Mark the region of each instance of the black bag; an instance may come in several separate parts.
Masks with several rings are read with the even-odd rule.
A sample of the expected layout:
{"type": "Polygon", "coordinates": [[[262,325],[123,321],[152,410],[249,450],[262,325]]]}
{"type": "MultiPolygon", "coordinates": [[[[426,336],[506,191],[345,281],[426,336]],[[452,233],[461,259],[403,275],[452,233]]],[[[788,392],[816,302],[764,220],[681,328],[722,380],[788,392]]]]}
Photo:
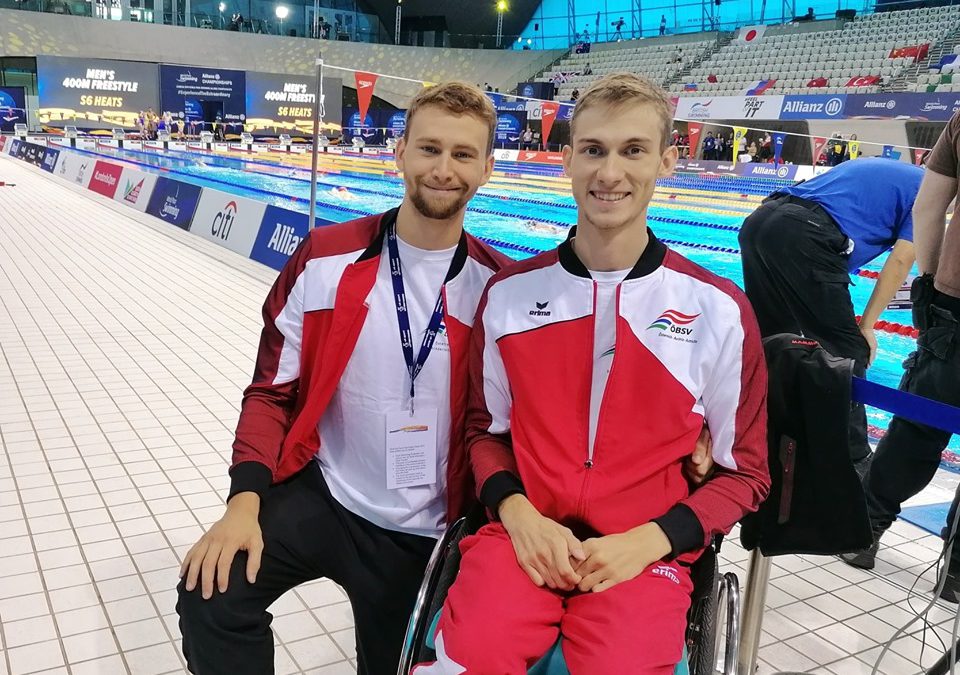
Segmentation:
{"type": "Polygon", "coordinates": [[[873,543],[863,490],[849,455],[849,437],[852,359],[831,356],[815,341],[793,334],[777,334],[763,340],[769,375],[768,406],[768,456],[771,479],[771,493],[756,513],[748,515],[741,523],[741,543],[748,551],[758,547],[765,556],[793,553],[802,554],[834,554],[862,549],[873,543]]]}

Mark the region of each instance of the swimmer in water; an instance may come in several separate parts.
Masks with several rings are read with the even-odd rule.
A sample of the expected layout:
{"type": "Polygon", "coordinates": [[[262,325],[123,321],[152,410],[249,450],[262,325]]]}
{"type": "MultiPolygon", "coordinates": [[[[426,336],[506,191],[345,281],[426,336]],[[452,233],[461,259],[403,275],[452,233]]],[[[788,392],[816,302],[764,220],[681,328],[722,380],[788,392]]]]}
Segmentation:
{"type": "Polygon", "coordinates": [[[331,195],[340,200],[354,201],[357,198],[344,186],[338,186],[330,189],[331,195]]]}
{"type": "Polygon", "coordinates": [[[540,233],[558,235],[565,234],[566,230],[560,226],[541,222],[534,220],[526,220],[522,222],[523,227],[530,231],[540,233]]]}

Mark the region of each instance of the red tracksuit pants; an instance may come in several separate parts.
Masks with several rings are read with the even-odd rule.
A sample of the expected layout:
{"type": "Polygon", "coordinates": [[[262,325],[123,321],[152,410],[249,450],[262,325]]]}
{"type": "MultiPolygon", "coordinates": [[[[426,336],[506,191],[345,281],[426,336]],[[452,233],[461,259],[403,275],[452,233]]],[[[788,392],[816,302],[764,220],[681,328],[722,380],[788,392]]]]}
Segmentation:
{"type": "Polygon", "coordinates": [[[436,636],[437,662],[414,667],[414,675],[524,675],[562,635],[563,656],[572,675],[671,675],[680,660],[692,587],[688,569],[675,563],[654,563],[633,579],[598,593],[562,592],[536,586],[518,564],[512,543],[501,524],[489,524],[461,542],[462,566],[444,604],[436,636]]]}

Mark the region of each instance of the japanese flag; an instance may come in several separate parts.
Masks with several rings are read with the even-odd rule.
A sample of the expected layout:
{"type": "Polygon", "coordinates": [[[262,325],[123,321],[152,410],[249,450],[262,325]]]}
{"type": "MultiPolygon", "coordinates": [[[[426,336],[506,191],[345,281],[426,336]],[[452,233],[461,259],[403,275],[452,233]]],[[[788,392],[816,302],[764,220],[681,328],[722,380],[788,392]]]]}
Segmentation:
{"type": "Polygon", "coordinates": [[[755,44],[760,42],[765,31],[765,25],[753,25],[751,26],[744,26],[740,28],[737,37],[735,41],[741,44],[755,44]]]}

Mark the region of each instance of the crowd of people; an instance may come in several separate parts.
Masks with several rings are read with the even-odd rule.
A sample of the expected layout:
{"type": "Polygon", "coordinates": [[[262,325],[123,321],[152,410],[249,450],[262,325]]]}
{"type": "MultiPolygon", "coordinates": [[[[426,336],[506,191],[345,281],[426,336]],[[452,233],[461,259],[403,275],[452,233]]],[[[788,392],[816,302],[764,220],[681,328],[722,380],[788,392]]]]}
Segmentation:
{"type": "Polygon", "coordinates": [[[186,120],[182,117],[176,117],[169,111],[159,114],[151,108],[139,112],[135,122],[138,137],[144,140],[156,140],[168,133],[172,139],[183,140],[189,138],[198,138],[201,131],[208,130],[214,134],[214,140],[221,141],[225,139],[226,127],[219,117],[215,122],[209,124],[199,120],[193,119],[186,120]]]}

